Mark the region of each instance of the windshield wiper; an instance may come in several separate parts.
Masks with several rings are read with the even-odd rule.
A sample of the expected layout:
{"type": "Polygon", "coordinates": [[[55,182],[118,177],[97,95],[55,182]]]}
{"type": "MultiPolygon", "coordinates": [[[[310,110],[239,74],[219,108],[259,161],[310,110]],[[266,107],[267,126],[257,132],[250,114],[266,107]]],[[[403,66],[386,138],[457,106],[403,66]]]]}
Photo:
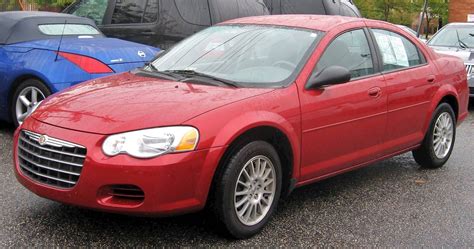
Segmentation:
{"type": "Polygon", "coordinates": [[[460,39],[459,33],[457,29],[456,28],[456,33],[458,41],[459,44],[461,48],[466,49],[470,47],[460,39]]]}
{"type": "Polygon", "coordinates": [[[171,80],[181,80],[184,78],[174,73],[164,71],[160,71],[153,63],[149,62],[147,62],[146,64],[145,62],[145,67],[147,67],[151,70],[143,70],[142,68],[142,71],[149,73],[150,73],[161,76],[162,77],[171,80]]]}
{"type": "Polygon", "coordinates": [[[223,79],[207,74],[195,71],[196,70],[167,70],[163,72],[174,74],[178,74],[187,77],[186,79],[180,81],[191,79],[196,77],[208,79],[214,82],[218,82],[225,85],[237,88],[240,86],[233,81],[223,79]]]}

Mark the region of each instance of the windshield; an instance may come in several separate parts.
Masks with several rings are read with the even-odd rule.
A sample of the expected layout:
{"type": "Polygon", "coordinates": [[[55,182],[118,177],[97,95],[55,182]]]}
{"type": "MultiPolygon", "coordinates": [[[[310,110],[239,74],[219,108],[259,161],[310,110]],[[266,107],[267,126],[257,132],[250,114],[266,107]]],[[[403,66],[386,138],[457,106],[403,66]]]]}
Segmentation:
{"type": "Polygon", "coordinates": [[[466,46],[469,48],[474,48],[474,25],[459,26],[457,25],[455,26],[449,26],[440,31],[439,33],[430,40],[429,45],[434,46],[455,47],[459,47],[466,48],[466,46]]]}
{"type": "Polygon", "coordinates": [[[307,58],[310,50],[316,45],[317,38],[320,36],[320,32],[300,29],[253,25],[225,25],[211,27],[194,35],[180,43],[162,56],[152,62],[153,69],[162,72],[191,71],[228,81],[235,82],[240,86],[256,87],[277,86],[285,86],[292,82],[307,58]]]}

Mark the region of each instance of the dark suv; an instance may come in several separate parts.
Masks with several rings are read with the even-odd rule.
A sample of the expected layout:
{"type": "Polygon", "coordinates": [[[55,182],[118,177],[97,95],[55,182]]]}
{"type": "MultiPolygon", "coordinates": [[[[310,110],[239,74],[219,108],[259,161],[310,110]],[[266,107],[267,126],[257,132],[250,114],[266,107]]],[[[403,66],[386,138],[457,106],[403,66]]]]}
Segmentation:
{"type": "Polygon", "coordinates": [[[63,12],[93,19],[97,24],[103,33],[110,37],[114,37],[155,46],[166,49],[177,42],[209,26],[223,21],[240,17],[275,14],[311,14],[351,16],[360,17],[360,12],[351,0],[78,0],[63,12]]]}
{"type": "Polygon", "coordinates": [[[338,15],[356,17],[362,17],[358,9],[355,5],[352,0],[263,0],[268,7],[272,15],[281,14],[308,14],[331,15],[338,15]]]}
{"type": "Polygon", "coordinates": [[[142,0],[79,0],[67,8],[64,12],[93,19],[96,22],[103,33],[110,37],[114,37],[160,47],[165,50],[178,41],[209,26],[223,21],[240,17],[266,15],[270,14],[263,0],[142,0]]]}

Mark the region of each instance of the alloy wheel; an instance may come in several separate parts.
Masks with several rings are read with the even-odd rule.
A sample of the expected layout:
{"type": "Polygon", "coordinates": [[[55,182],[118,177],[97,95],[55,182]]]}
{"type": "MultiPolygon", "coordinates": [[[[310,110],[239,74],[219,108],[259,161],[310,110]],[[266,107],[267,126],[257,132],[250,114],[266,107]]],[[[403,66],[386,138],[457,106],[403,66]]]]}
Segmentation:
{"type": "Polygon", "coordinates": [[[265,218],[271,207],[276,194],[276,172],[273,164],[269,158],[260,155],[254,157],[247,162],[239,174],[234,194],[234,207],[238,218],[244,225],[251,226],[257,224],[265,218]]]}
{"type": "Polygon", "coordinates": [[[445,158],[448,154],[452,146],[453,141],[454,127],[454,123],[450,114],[444,111],[438,118],[435,124],[433,135],[433,149],[437,158],[441,159],[445,158]]]}
{"type": "Polygon", "coordinates": [[[32,86],[30,86],[23,89],[18,96],[16,100],[15,116],[19,124],[22,124],[27,117],[33,112],[41,101],[45,99],[45,96],[43,92],[37,88],[32,86]]]}

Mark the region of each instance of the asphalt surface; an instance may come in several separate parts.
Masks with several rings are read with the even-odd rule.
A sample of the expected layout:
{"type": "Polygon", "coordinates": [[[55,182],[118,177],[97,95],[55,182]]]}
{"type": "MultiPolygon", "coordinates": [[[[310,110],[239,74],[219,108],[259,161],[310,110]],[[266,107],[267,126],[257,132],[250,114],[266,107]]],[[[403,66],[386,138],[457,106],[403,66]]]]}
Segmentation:
{"type": "Polygon", "coordinates": [[[248,246],[355,247],[446,247],[463,248],[474,247],[474,116],[474,107],[470,106],[471,117],[459,127],[454,152],[444,168],[436,170],[423,170],[419,168],[409,153],[296,190],[290,197],[281,203],[275,217],[262,233],[248,240],[234,241],[221,236],[204,212],[171,218],[144,218],[102,213],[68,206],[37,197],[17,183],[12,170],[12,128],[5,124],[0,124],[0,247],[76,247],[81,246],[104,247],[155,246],[248,246]]]}

